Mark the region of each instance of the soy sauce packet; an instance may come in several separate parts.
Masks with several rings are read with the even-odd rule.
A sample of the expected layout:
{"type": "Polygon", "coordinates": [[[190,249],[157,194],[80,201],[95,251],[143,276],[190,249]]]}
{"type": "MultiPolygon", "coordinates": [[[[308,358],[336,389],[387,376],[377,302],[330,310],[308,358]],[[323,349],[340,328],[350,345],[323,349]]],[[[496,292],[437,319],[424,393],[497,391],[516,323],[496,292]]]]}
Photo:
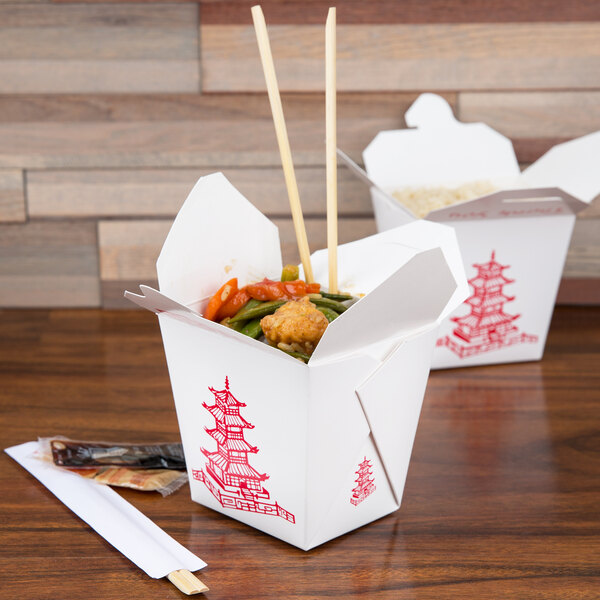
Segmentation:
{"type": "Polygon", "coordinates": [[[151,444],[149,445],[102,442],[77,441],[61,438],[48,438],[53,463],[58,466],[76,468],[88,468],[109,466],[124,467],[135,469],[164,469],[185,470],[186,466],[182,445],[178,443],[151,444]]]}
{"type": "Polygon", "coordinates": [[[52,462],[57,466],[76,473],[83,477],[94,480],[99,483],[116,487],[124,487],[144,491],[157,491],[163,496],[169,495],[184,485],[188,480],[182,446],[180,443],[149,444],[132,444],[112,442],[96,442],[71,440],[61,435],[48,438],[38,438],[39,446],[35,454],[37,458],[52,462]]]}

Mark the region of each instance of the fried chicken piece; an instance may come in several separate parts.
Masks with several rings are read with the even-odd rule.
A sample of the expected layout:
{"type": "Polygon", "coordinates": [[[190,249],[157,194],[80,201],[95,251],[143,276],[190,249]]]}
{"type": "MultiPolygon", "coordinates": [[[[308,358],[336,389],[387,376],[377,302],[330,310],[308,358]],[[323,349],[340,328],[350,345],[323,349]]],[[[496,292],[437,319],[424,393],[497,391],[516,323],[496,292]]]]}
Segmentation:
{"type": "Polygon", "coordinates": [[[274,314],[265,316],[260,323],[262,329],[269,343],[284,350],[301,352],[310,356],[328,325],[328,320],[310,301],[310,297],[306,296],[299,300],[288,302],[279,308],[274,314]]]}

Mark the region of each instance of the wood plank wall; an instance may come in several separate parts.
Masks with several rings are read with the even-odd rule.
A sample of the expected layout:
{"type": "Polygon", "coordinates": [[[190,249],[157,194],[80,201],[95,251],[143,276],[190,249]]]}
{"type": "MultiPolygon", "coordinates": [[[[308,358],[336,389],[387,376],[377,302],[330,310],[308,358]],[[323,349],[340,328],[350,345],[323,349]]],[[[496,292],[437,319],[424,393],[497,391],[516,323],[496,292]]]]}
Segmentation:
{"type": "MultiPolygon", "coordinates": [[[[285,260],[294,261],[297,257],[273,128],[250,17],[251,2],[226,0],[197,2],[0,0],[0,306],[123,306],[122,290],[155,281],[154,263],[170,222],[198,176],[220,169],[281,228],[285,260]]],[[[594,0],[510,0],[492,3],[485,0],[384,0],[369,2],[338,2],[339,144],[356,158],[378,130],[403,127],[403,113],[422,90],[443,94],[463,121],[485,121],[513,139],[520,163],[529,164],[556,143],[600,129],[600,4],[594,0]]],[[[324,246],[324,158],[323,27],[328,1],[271,0],[263,4],[270,32],[312,248],[324,246]]],[[[564,302],[600,303],[600,202],[598,198],[577,220],[559,299],[564,302]]],[[[375,232],[368,191],[340,169],[340,238],[346,242],[375,232]]]]}

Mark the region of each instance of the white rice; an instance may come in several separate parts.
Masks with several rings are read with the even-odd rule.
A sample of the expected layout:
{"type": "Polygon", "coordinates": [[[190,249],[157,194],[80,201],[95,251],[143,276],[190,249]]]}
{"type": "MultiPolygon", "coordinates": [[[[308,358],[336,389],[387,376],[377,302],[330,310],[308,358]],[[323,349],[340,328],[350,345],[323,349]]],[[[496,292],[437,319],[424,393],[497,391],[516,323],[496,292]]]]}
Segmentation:
{"type": "Polygon", "coordinates": [[[498,190],[488,181],[476,181],[466,183],[458,187],[453,188],[447,187],[409,187],[394,191],[392,195],[416,216],[422,218],[432,211],[452,205],[461,202],[473,199],[493,192],[498,190]]]}

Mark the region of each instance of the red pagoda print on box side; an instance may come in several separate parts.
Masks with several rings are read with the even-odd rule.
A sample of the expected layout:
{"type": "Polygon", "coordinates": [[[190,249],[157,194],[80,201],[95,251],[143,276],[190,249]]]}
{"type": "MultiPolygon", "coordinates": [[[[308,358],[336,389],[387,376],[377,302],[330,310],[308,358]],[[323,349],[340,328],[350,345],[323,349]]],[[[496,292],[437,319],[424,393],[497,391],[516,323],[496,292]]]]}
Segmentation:
{"type": "Polygon", "coordinates": [[[470,313],[464,316],[450,318],[457,324],[451,336],[446,336],[437,340],[437,346],[446,346],[460,357],[464,358],[520,343],[534,343],[538,341],[538,336],[519,332],[514,323],[521,315],[512,315],[504,313],[504,304],[513,301],[516,297],[504,295],[503,286],[515,281],[504,276],[503,272],[510,265],[502,265],[495,260],[495,251],[492,251],[490,262],[473,265],[478,271],[476,276],[468,281],[474,292],[464,303],[470,306],[470,313]]]}
{"type": "Polygon", "coordinates": [[[363,461],[359,464],[359,468],[356,472],[357,477],[355,481],[357,485],[352,491],[352,495],[350,501],[355,507],[362,502],[377,489],[376,488],[372,474],[372,463],[365,457],[363,461]]]}
{"type": "Polygon", "coordinates": [[[238,401],[229,390],[229,382],[226,376],[224,390],[209,388],[216,402],[210,406],[203,402],[203,407],[211,413],[215,420],[215,428],[211,429],[205,428],[206,432],[216,441],[217,447],[216,452],[201,448],[202,452],[208,459],[204,470],[192,470],[193,479],[203,482],[219,503],[225,508],[278,516],[295,524],[295,516],[274,502],[269,502],[270,494],[261,484],[270,477],[258,472],[248,461],[248,454],[256,454],[259,449],[245,441],[244,429],[253,429],[254,425],[250,424],[240,414],[240,409],[247,405],[238,401]]]}

